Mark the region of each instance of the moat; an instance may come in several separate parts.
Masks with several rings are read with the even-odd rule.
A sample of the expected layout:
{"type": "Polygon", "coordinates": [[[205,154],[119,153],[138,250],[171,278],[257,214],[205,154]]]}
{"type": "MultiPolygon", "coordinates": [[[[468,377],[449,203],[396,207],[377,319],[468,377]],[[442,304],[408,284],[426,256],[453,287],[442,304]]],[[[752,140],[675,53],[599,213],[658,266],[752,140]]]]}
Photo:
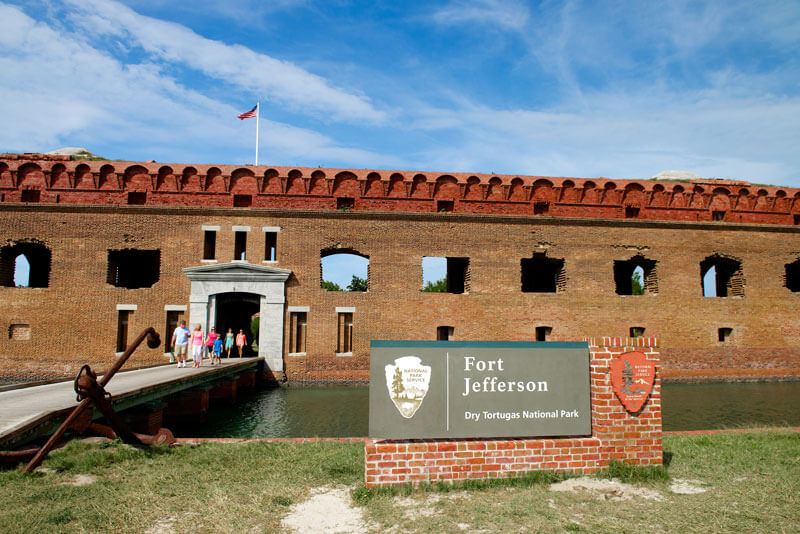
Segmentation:
{"type": "MultiPolygon", "coordinates": [[[[204,423],[187,428],[175,429],[177,435],[203,437],[362,437],[368,434],[368,387],[333,386],[329,387],[288,387],[257,392],[241,398],[233,408],[211,408],[204,423]]],[[[665,384],[662,388],[663,429],[667,431],[776,426],[800,426],[800,382],[772,382],[764,383],[665,384]]]]}

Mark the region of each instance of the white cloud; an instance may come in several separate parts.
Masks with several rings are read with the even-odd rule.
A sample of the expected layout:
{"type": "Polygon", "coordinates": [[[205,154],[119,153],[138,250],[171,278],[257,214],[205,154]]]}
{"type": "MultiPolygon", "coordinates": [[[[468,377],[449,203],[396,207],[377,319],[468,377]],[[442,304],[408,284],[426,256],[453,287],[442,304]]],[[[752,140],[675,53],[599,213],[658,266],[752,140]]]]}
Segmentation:
{"type": "Polygon", "coordinates": [[[522,3],[514,0],[454,0],[446,6],[434,12],[432,16],[433,20],[442,25],[453,25],[465,23],[483,25],[489,24],[512,29],[521,29],[526,25],[529,14],[528,8],[522,3]]]}
{"type": "MultiPolygon", "coordinates": [[[[219,153],[240,153],[243,163],[251,159],[254,121],[240,121],[234,117],[241,111],[184,86],[152,64],[123,64],[107,54],[26,15],[16,8],[0,4],[0,72],[0,100],[5,127],[0,130],[0,151],[48,151],[65,145],[84,146],[107,157],[169,161],[220,162],[219,153]]],[[[262,119],[260,142],[264,159],[271,157],[274,164],[293,164],[298,160],[330,165],[348,166],[392,159],[364,150],[341,146],[329,137],[313,131],[262,119]]]]}
{"type": "Polygon", "coordinates": [[[251,92],[257,97],[283,102],[299,112],[309,112],[347,122],[381,122],[386,118],[385,112],[375,108],[366,96],[333,87],[328,81],[289,62],[280,60],[237,44],[228,44],[203,37],[182,25],[141,15],[114,0],[64,0],[78,12],[72,19],[75,24],[81,25],[94,35],[106,35],[130,39],[144,50],[165,62],[196,69],[205,75],[251,92]]]}

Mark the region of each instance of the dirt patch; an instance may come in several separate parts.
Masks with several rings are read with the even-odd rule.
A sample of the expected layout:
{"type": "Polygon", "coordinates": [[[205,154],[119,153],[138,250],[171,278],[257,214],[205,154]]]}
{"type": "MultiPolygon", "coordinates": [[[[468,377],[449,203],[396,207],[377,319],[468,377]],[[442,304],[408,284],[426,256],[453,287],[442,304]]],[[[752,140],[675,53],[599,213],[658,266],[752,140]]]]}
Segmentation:
{"type": "Polygon", "coordinates": [[[92,484],[97,481],[97,477],[93,475],[78,474],[70,480],[66,481],[62,483],[63,485],[78,486],[84,486],[92,484]]]}
{"type": "Polygon", "coordinates": [[[311,490],[311,498],[304,502],[291,506],[289,513],[282,521],[282,526],[293,532],[304,533],[367,533],[371,528],[364,520],[360,509],[353,507],[348,487],[322,487],[311,490]]]}
{"type": "Polygon", "coordinates": [[[173,517],[168,517],[170,518],[160,520],[156,522],[156,524],[146,531],[145,530],[145,534],[175,534],[176,532],[174,525],[177,518],[173,517]]]}
{"type": "Polygon", "coordinates": [[[693,480],[675,479],[670,485],[670,491],[677,494],[696,494],[706,492],[707,488],[702,487],[702,481],[693,480]]]}
{"type": "Polygon", "coordinates": [[[584,477],[570,479],[550,485],[550,491],[568,491],[573,492],[586,491],[593,495],[598,499],[615,501],[626,500],[630,500],[636,497],[643,498],[649,500],[661,501],[665,498],[657,491],[624,483],[617,480],[600,479],[584,477]]]}

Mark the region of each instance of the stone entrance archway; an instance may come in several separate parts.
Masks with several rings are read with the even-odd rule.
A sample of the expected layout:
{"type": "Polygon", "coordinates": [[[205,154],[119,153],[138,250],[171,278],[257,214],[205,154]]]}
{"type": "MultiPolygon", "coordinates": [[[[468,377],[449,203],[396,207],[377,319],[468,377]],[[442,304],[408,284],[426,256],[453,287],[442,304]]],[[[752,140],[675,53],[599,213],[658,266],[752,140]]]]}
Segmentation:
{"type": "Polygon", "coordinates": [[[264,359],[271,371],[283,371],[283,329],[285,297],[285,283],[292,272],[289,270],[237,262],[231,263],[184,268],[184,272],[191,281],[189,328],[199,323],[205,331],[215,323],[217,315],[216,311],[217,295],[239,293],[254,295],[258,296],[260,317],[258,356],[264,359]]]}

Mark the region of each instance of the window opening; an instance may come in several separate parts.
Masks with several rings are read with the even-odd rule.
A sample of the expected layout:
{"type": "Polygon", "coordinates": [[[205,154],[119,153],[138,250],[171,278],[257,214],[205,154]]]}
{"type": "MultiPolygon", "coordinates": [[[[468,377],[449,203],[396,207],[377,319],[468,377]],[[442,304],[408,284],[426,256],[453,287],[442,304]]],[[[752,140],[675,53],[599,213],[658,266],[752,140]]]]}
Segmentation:
{"type": "Polygon", "coordinates": [[[49,279],[51,267],[51,253],[48,248],[40,244],[32,242],[25,242],[0,248],[0,286],[13,287],[20,287],[43,288],[49,287],[49,279]]]}
{"type": "Polygon", "coordinates": [[[118,310],[116,352],[122,352],[126,350],[128,342],[128,333],[131,310],[118,310]]]}
{"type": "Polygon", "coordinates": [[[550,336],[552,331],[552,327],[546,326],[540,326],[536,328],[536,341],[543,342],[547,341],[550,336]]]}
{"type": "Polygon", "coordinates": [[[210,230],[206,230],[204,233],[204,245],[203,260],[211,260],[215,259],[216,237],[216,231],[210,230]]]}
{"type": "Polygon", "coordinates": [[[164,347],[164,352],[167,353],[171,352],[175,349],[172,343],[172,335],[179,323],[182,313],[181,311],[166,311],[166,322],[165,335],[161,338],[165,340],[164,347]]]}
{"type": "Polygon", "coordinates": [[[246,252],[247,232],[241,231],[235,231],[234,260],[246,261],[246,252]]]}
{"type": "Polygon", "coordinates": [[[534,215],[545,215],[549,213],[550,202],[538,201],[534,203],[534,215]]]}
{"type": "Polygon", "coordinates": [[[625,218],[636,218],[638,217],[640,212],[640,208],[638,207],[630,206],[626,206],[625,209],[625,218]]]}
{"type": "Polygon", "coordinates": [[[785,285],[791,292],[800,292],[800,259],[785,265],[785,285]]]}
{"type": "Polygon", "coordinates": [[[796,214],[794,214],[793,217],[793,224],[796,225],[800,225],[800,215],[796,214]]]}
{"type": "Polygon", "coordinates": [[[643,327],[630,327],[630,336],[631,338],[635,338],[642,337],[643,336],[645,332],[645,328],[643,327]]]}
{"type": "Polygon", "coordinates": [[[454,327],[450,326],[437,326],[437,341],[450,341],[453,337],[454,331],[454,327]]]}
{"type": "Polygon", "coordinates": [[[350,197],[338,197],[336,200],[336,206],[337,210],[349,210],[354,209],[354,198],[350,197]]]}
{"type": "Polygon", "coordinates": [[[423,292],[444,292],[456,294],[463,294],[469,292],[470,281],[469,258],[457,257],[423,257],[422,261],[423,281],[423,292]]]}
{"type": "Polygon", "coordinates": [[[642,256],[635,256],[629,260],[619,261],[614,261],[614,277],[617,295],[633,295],[658,294],[657,262],[654,260],[650,260],[642,256]]]}
{"type": "Polygon", "coordinates": [[[252,195],[246,195],[238,194],[234,196],[233,203],[234,207],[252,207],[252,195]]]}
{"type": "Polygon", "coordinates": [[[532,258],[523,258],[521,261],[521,278],[522,292],[549,293],[555,293],[565,290],[566,278],[564,271],[564,259],[547,258],[545,253],[534,253],[532,258]]]}
{"type": "Polygon", "coordinates": [[[724,256],[716,254],[707,258],[700,263],[701,275],[701,282],[703,290],[703,296],[708,297],[729,297],[744,296],[744,286],[745,282],[740,261],[734,258],[724,256]]]}
{"type": "Polygon", "coordinates": [[[437,203],[437,212],[443,213],[446,212],[454,212],[454,201],[450,200],[438,200],[437,203]]]}
{"type": "Polygon", "coordinates": [[[363,292],[368,291],[369,279],[369,257],[351,249],[340,249],[326,249],[321,251],[321,259],[320,264],[321,288],[330,291],[340,291],[363,292]]]}
{"type": "Polygon", "coordinates": [[[340,312],[338,315],[338,328],[337,353],[352,353],[353,321],[353,313],[349,312],[340,312]]]}
{"type": "Polygon", "coordinates": [[[127,203],[130,205],[142,205],[146,204],[147,192],[128,192],[127,203]]]}
{"type": "Polygon", "coordinates": [[[265,261],[277,261],[277,232],[264,232],[265,238],[265,261]]]}
{"type": "Polygon", "coordinates": [[[290,317],[290,353],[306,353],[307,322],[307,312],[291,312],[290,317]]]}
{"type": "Polygon", "coordinates": [[[11,324],[9,328],[9,340],[15,340],[22,341],[31,339],[31,332],[29,324],[11,324]]]}
{"type": "Polygon", "coordinates": [[[148,250],[125,249],[121,250],[108,250],[107,283],[119,288],[133,289],[151,287],[159,280],[160,270],[160,250],[148,250]]]}
{"type": "Polygon", "coordinates": [[[720,342],[724,342],[729,341],[730,337],[732,333],[732,328],[723,327],[718,329],[718,341],[720,342]]]}
{"type": "Polygon", "coordinates": [[[36,189],[26,189],[21,191],[21,201],[29,203],[36,203],[40,202],[40,191],[36,189]]]}
{"type": "Polygon", "coordinates": [[[715,221],[724,221],[726,212],[724,211],[712,211],[712,220],[715,221]]]}
{"type": "Polygon", "coordinates": [[[15,260],[14,269],[14,285],[17,287],[29,287],[30,283],[30,264],[24,254],[20,254],[15,260]]]}

